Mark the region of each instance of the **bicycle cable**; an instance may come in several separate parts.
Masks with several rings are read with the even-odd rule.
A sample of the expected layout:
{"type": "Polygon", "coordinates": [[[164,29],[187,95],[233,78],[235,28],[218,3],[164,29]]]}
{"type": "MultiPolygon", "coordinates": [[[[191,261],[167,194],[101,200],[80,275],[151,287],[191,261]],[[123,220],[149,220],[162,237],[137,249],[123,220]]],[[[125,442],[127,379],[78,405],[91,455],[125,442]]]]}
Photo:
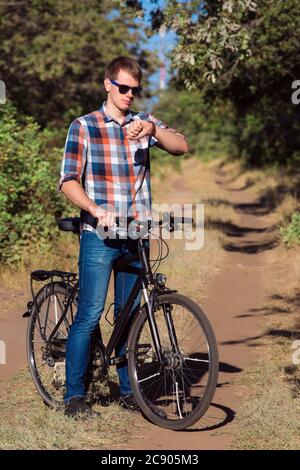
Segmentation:
{"type": "Polygon", "coordinates": [[[161,234],[157,235],[152,232],[150,232],[152,235],[157,237],[156,240],[158,244],[158,254],[155,260],[151,260],[149,261],[154,261],[154,263],[151,267],[152,271],[155,269],[154,273],[155,271],[156,273],[161,263],[164,259],[166,259],[169,254],[169,248],[167,243],[162,237],[162,230],[160,227],[160,233],[161,234]],[[166,247],[166,253],[163,257],[163,243],[166,247]],[[157,263],[157,268],[156,266],[157,263]]]}

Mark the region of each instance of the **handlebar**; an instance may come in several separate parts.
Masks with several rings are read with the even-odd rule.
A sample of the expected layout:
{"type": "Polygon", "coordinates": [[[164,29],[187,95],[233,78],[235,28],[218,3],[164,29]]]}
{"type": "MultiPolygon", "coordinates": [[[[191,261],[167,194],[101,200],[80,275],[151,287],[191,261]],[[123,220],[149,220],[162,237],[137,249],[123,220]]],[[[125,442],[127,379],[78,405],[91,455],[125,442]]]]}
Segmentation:
{"type": "MultiPolygon", "coordinates": [[[[167,212],[163,214],[162,219],[158,221],[154,220],[145,222],[139,221],[132,217],[123,217],[117,216],[115,220],[115,224],[119,227],[127,230],[130,224],[135,221],[140,230],[145,229],[150,230],[157,227],[163,227],[165,223],[167,229],[171,232],[177,229],[179,224],[193,224],[194,222],[193,218],[189,217],[177,217],[172,213],[167,213],[167,212]],[[126,225],[123,223],[126,222],[126,225]]],[[[80,217],[70,217],[59,220],[58,225],[59,230],[63,231],[72,232],[79,235],[80,233],[80,217]]],[[[110,227],[106,227],[105,230],[108,231],[110,227]]]]}
{"type": "MultiPolygon", "coordinates": [[[[121,217],[117,216],[115,219],[115,224],[119,228],[127,229],[132,222],[136,222],[136,225],[142,229],[147,229],[147,231],[157,227],[163,227],[164,224],[169,224],[165,227],[171,232],[179,228],[178,225],[180,224],[184,225],[185,224],[193,224],[195,220],[191,217],[177,217],[170,213],[165,212],[163,216],[159,221],[152,220],[146,221],[140,221],[132,217],[125,217],[127,216],[121,217]],[[124,225],[124,221],[126,221],[126,226],[124,225]]],[[[106,231],[112,228],[105,226],[106,231]]]]}

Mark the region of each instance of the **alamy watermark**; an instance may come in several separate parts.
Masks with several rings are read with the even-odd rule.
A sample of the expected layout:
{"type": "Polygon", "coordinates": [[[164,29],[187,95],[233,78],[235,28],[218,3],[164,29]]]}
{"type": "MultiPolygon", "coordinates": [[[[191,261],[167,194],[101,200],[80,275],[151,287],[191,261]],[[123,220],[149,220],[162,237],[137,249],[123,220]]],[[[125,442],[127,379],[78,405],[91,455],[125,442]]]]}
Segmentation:
{"type": "Polygon", "coordinates": [[[4,81],[0,80],[0,105],[6,103],[6,86],[4,81]]]}
{"type": "Polygon", "coordinates": [[[0,365],[5,365],[6,363],[6,343],[2,340],[0,340],[0,365]]]}
{"type": "Polygon", "coordinates": [[[300,80],[296,80],[292,82],[292,86],[290,87],[295,90],[292,94],[291,96],[291,100],[294,105],[296,105],[300,104],[300,80]]]}
{"type": "MultiPolygon", "coordinates": [[[[127,214],[123,216],[119,216],[118,224],[108,228],[99,223],[96,228],[97,236],[102,239],[114,239],[118,238],[123,239],[130,237],[131,239],[148,238],[158,239],[160,237],[165,240],[173,239],[178,240],[185,239],[185,249],[189,251],[201,250],[204,245],[204,204],[177,204],[179,203],[169,204],[164,203],[162,204],[153,204],[150,211],[146,206],[139,204],[139,213],[137,217],[130,217],[134,212],[134,207],[130,208],[127,214]]],[[[113,206],[105,205],[100,205],[101,210],[117,213],[113,206]]]]}

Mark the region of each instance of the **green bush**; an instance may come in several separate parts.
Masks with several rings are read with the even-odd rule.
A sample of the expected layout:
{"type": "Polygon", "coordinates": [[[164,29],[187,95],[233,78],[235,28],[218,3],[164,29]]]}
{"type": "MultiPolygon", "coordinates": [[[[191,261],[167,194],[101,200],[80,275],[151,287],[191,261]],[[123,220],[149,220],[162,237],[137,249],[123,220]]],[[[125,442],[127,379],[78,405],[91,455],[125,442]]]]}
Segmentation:
{"type": "Polygon", "coordinates": [[[283,241],[289,249],[292,245],[300,243],[300,212],[295,212],[292,216],[291,220],[288,226],[280,228],[280,233],[283,241]]]}
{"type": "Polygon", "coordinates": [[[65,200],[57,190],[57,186],[61,159],[61,150],[50,146],[51,134],[47,129],[41,130],[32,118],[18,119],[18,112],[8,104],[0,108],[0,244],[1,248],[0,255],[0,261],[9,264],[16,262],[21,258],[23,250],[30,247],[37,247],[47,250],[52,239],[57,235],[56,226],[56,221],[66,210],[65,200]]]}

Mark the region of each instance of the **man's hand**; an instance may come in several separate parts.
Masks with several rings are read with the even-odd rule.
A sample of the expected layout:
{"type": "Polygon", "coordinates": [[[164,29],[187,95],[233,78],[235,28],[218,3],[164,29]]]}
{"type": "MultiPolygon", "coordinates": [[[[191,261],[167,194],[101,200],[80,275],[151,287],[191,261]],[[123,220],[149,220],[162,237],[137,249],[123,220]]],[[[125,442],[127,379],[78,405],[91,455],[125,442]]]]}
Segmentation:
{"type": "Polygon", "coordinates": [[[155,131],[155,124],[151,121],[138,120],[134,120],[130,125],[128,130],[127,132],[127,136],[130,140],[134,140],[139,139],[147,135],[154,135],[155,131]]]}
{"type": "Polygon", "coordinates": [[[103,226],[107,226],[110,227],[114,225],[115,221],[115,213],[110,211],[108,211],[99,206],[95,206],[91,205],[89,208],[89,212],[90,212],[92,216],[98,218],[99,223],[103,226]]]}

